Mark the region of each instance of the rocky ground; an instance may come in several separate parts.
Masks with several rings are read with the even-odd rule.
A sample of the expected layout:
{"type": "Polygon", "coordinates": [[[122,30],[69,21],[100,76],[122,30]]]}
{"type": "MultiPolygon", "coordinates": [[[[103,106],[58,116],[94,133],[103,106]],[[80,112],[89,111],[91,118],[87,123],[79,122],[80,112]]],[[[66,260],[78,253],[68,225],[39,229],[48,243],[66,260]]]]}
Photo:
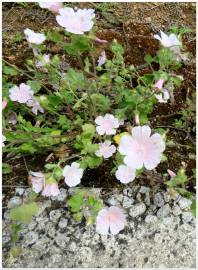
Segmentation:
{"type": "Polygon", "coordinates": [[[195,221],[189,209],[191,201],[179,196],[172,198],[168,192],[157,192],[154,195],[150,188],[142,186],[136,186],[119,191],[114,189],[112,193],[106,200],[107,205],[121,205],[125,210],[127,219],[127,223],[124,230],[117,235],[102,236],[95,232],[95,226],[86,227],[84,222],[78,223],[74,222],[65,202],[72,190],[61,189],[61,193],[57,197],[40,202],[40,211],[30,224],[23,225],[17,245],[22,248],[22,254],[15,259],[10,254],[10,250],[12,246],[10,229],[9,210],[14,207],[22,203],[22,199],[26,197],[30,189],[17,188],[15,196],[10,199],[8,203],[8,209],[4,212],[3,223],[3,267],[10,267],[22,268],[65,267],[109,267],[121,268],[130,267],[163,267],[174,268],[178,267],[189,268],[195,268],[195,221]]]}

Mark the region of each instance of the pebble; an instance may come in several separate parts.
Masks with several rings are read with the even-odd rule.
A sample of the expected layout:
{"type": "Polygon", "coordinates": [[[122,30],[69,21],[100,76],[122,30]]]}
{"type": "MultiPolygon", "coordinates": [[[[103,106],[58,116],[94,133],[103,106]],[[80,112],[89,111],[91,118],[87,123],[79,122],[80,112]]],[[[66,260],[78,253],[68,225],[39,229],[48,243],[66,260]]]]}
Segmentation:
{"type": "Polygon", "coordinates": [[[58,224],[59,228],[63,229],[67,227],[68,221],[67,219],[63,218],[61,218],[58,224]]]}
{"type": "Polygon", "coordinates": [[[120,202],[118,201],[117,196],[111,196],[107,201],[110,205],[115,206],[120,206],[120,202]]]}
{"type": "Polygon", "coordinates": [[[125,196],[124,197],[123,202],[122,203],[124,208],[129,208],[133,205],[134,201],[134,199],[133,198],[129,198],[125,196]]]}
{"type": "Polygon", "coordinates": [[[57,223],[62,214],[61,210],[59,209],[55,210],[52,210],[49,215],[50,216],[50,220],[55,223],[57,223]]]}
{"type": "Polygon", "coordinates": [[[25,191],[24,188],[16,188],[16,192],[15,190],[16,195],[22,196],[23,195],[25,191]]]}
{"type": "Polygon", "coordinates": [[[159,207],[162,207],[164,204],[164,200],[162,194],[158,192],[158,194],[157,192],[154,196],[154,204],[159,207]]]}
{"type": "Polygon", "coordinates": [[[58,246],[62,247],[60,248],[65,248],[67,245],[68,242],[69,244],[70,238],[65,236],[66,235],[60,234],[58,234],[55,239],[56,242],[58,246]]]}
{"type": "Polygon", "coordinates": [[[171,197],[169,193],[168,192],[164,192],[166,193],[163,193],[164,200],[166,203],[170,201],[171,199],[171,197]]]}
{"type": "Polygon", "coordinates": [[[170,206],[167,204],[163,205],[157,212],[157,217],[161,219],[161,218],[166,217],[170,214],[171,210],[170,206]]]}
{"type": "Polygon", "coordinates": [[[22,199],[20,198],[21,197],[15,196],[11,198],[8,203],[8,208],[14,208],[22,204],[22,199]]]}
{"type": "Polygon", "coordinates": [[[61,202],[66,201],[67,195],[67,191],[65,189],[61,188],[60,191],[60,192],[57,196],[53,196],[52,195],[51,200],[56,201],[60,201],[61,202]]]}
{"type": "Polygon", "coordinates": [[[182,218],[183,222],[187,223],[191,221],[193,218],[193,216],[191,212],[183,212],[182,214],[182,218]]]}
{"type": "Polygon", "coordinates": [[[158,221],[158,218],[156,216],[152,215],[147,215],[145,219],[145,222],[148,223],[154,223],[158,221]]]}
{"type": "Polygon", "coordinates": [[[172,209],[172,211],[173,215],[177,216],[181,214],[182,212],[179,206],[178,205],[174,205],[172,209]]]}
{"type": "Polygon", "coordinates": [[[136,217],[142,215],[146,210],[146,205],[143,203],[137,203],[139,204],[132,205],[131,209],[130,207],[129,215],[132,217],[136,217]]]}
{"type": "Polygon", "coordinates": [[[192,202],[192,201],[186,198],[182,197],[181,197],[178,203],[181,209],[187,209],[191,206],[192,202]]]}
{"type": "Polygon", "coordinates": [[[38,233],[37,233],[33,231],[29,232],[25,235],[25,242],[24,242],[26,246],[32,245],[33,244],[37,242],[35,241],[37,241],[39,237],[38,238],[38,233]]]}
{"type": "Polygon", "coordinates": [[[141,193],[146,194],[144,193],[149,193],[150,192],[150,188],[149,187],[141,186],[140,190],[138,191],[141,193]]]}

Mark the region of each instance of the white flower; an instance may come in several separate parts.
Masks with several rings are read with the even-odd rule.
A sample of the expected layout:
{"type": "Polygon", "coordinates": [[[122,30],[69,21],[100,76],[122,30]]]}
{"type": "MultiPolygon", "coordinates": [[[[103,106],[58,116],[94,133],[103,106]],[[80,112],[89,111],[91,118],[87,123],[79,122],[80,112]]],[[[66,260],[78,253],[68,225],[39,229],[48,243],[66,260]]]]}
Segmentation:
{"type": "Polygon", "coordinates": [[[175,34],[171,33],[169,36],[162,31],[160,31],[160,35],[154,35],[154,38],[160,41],[162,45],[162,46],[170,48],[170,50],[171,50],[177,54],[181,53],[180,52],[180,49],[181,43],[175,34]]]}
{"type": "Polygon", "coordinates": [[[39,6],[42,8],[45,8],[55,13],[58,13],[59,12],[59,8],[60,9],[63,7],[63,3],[61,2],[39,2],[39,6]]]}
{"type": "Polygon", "coordinates": [[[120,165],[118,168],[118,169],[115,174],[117,179],[121,181],[119,182],[126,184],[134,180],[136,175],[136,170],[128,166],[124,165],[120,165]]]}
{"type": "Polygon", "coordinates": [[[145,125],[146,126],[137,126],[132,129],[132,135],[126,135],[122,137],[120,143],[119,148],[119,152],[123,155],[125,155],[124,159],[124,163],[129,166],[135,169],[140,169],[144,166],[146,169],[151,170],[153,169],[160,163],[162,154],[165,149],[165,144],[161,135],[156,133],[151,136],[151,130],[149,126],[145,125]]]}
{"type": "Polygon", "coordinates": [[[6,146],[5,145],[4,143],[6,140],[6,138],[3,134],[2,136],[2,147],[6,146]]]}
{"type": "Polygon", "coordinates": [[[33,191],[37,193],[38,193],[43,189],[44,185],[45,177],[43,173],[39,172],[34,172],[30,171],[29,174],[30,172],[29,178],[31,182],[33,191]]]}
{"type": "Polygon", "coordinates": [[[116,128],[120,127],[119,126],[119,120],[112,115],[110,114],[106,114],[104,117],[100,116],[99,116],[95,119],[95,123],[99,126],[96,127],[96,129],[99,135],[105,135],[103,134],[110,135],[114,135],[116,132],[116,128]]]}
{"type": "Polygon", "coordinates": [[[106,159],[112,156],[116,151],[116,147],[113,145],[111,145],[111,141],[106,140],[104,143],[99,143],[99,150],[98,150],[95,152],[96,156],[100,157],[104,157],[106,159]]]}
{"type": "Polygon", "coordinates": [[[91,30],[93,26],[93,21],[92,21],[95,16],[94,11],[93,9],[78,9],[76,12],[74,9],[67,7],[66,7],[59,10],[59,15],[56,16],[56,21],[57,19],[58,24],[65,28],[65,30],[71,33],[78,34],[84,34],[84,32],[87,32],[91,30]]]}
{"type": "Polygon", "coordinates": [[[122,209],[118,207],[114,206],[112,206],[108,208],[104,208],[100,210],[96,219],[96,230],[99,234],[106,235],[110,232],[110,233],[114,235],[118,234],[122,229],[123,231],[126,221],[125,216],[122,209]]]}
{"type": "Polygon", "coordinates": [[[79,184],[83,175],[83,169],[81,169],[79,164],[76,162],[74,162],[70,165],[72,166],[66,165],[63,170],[63,175],[65,178],[65,182],[69,187],[73,187],[79,184]]]}
{"type": "Polygon", "coordinates": [[[38,45],[42,44],[45,40],[46,38],[44,34],[40,33],[36,33],[33,31],[27,28],[27,29],[24,30],[24,33],[28,42],[34,44],[38,45]]]}
{"type": "Polygon", "coordinates": [[[9,96],[12,101],[16,101],[20,103],[25,103],[29,100],[32,99],[34,93],[31,89],[30,86],[23,83],[22,83],[18,86],[20,87],[16,86],[12,87],[9,91],[9,96]]]}
{"type": "Polygon", "coordinates": [[[31,99],[27,101],[27,105],[28,107],[32,107],[32,111],[36,116],[38,112],[38,111],[42,113],[44,113],[44,109],[40,106],[39,102],[34,98],[31,99]]]}
{"type": "Polygon", "coordinates": [[[101,55],[99,57],[98,62],[98,66],[102,66],[106,61],[106,55],[105,51],[102,51],[101,55]]]}
{"type": "Polygon", "coordinates": [[[169,93],[166,89],[162,89],[161,92],[163,93],[159,94],[155,94],[155,97],[158,99],[159,103],[167,103],[167,102],[170,97],[169,93]]]}
{"type": "Polygon", "coordinates": [[[37,68],[42,67],[43,67],[50,63],[50,55],[49,54],[46,54],[42,55],[42,56],[41,60],[36,63],[36,67],[39,67],[37,68]]]}

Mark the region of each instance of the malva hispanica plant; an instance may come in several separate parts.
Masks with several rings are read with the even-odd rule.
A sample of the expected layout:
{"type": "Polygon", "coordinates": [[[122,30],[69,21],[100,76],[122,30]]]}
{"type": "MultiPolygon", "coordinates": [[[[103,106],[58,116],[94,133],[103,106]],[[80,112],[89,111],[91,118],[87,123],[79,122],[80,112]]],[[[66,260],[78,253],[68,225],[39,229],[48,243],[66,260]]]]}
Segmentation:
{"type": "MultiPolygon", "coordinates": [[[[161,45],[155,56],[145,55],[145,61],[150,69],[150,73],[139,75],[138,68],[132,65],[126,65],[124,61],[124,48],[115,39],[110,43],[95,36],[97,29],[94,9],[81,9],[75,10],[64,6],[60,3],[40,3],[40,8],[46,8],[55,13],[57,24],[56,28],[45,33],[36,33],[30,29],[24,29],[24,36],[30,49],[33,53],[33,58],[26,60],[26,72],[4,61],[3,65],[3,153],[20,154],[26,153],[37,154],[44,152],[51,152],[61,148],[66,149],[57,162],[46,164],[43,172],[29,172],[29,180],[36,200],[40,192],[43,197],[56,196],[60,193],[58,185],[63,180],[68,187],[74,187],[79,185],[86,169],[98,168],[107,159],[112,159],[114,166],[111,171],[117,180],[126,185],[132,181],[145,170],[153,170],[162,161],[165,148],[165,134],[161,134],[149,127],[149,116],[157,102],[166,103],[174,99],[174,89],[180,85],[183,77],[178,75],[177,71],[183,62],[189,60],[184,50],[180,34],[171,33],[167,34],[161,31],[159,35],[154,35],[161,45]],[[46,53],[50,43],[55,43],[62,52],[76,60],[78,68],[73,68],[57,54],[51,55],[46,53]],[[28,79],[17,85],[13,83],[21,73],[28,79]],[[107,56],[107,49],[112,56],[107,56]],[[154,69],[153,65],[159,67],[154,69]]],[[[100,198],[89,194],[84,190],[77,189],[76,193],[67,202],[69,208],[74,214],[74,218],[79,221],[85,216],[88,224],[96,223],[96,231],[102,234],[116,234],[124,228],[125,218],[121,208],[115,207],[105,208],[100,198]]],[[[23,217],[29,208],[29,217],[35,214],[35,201],[12,210],[11,216],[13,220],[24,221],[23,217]]]]}

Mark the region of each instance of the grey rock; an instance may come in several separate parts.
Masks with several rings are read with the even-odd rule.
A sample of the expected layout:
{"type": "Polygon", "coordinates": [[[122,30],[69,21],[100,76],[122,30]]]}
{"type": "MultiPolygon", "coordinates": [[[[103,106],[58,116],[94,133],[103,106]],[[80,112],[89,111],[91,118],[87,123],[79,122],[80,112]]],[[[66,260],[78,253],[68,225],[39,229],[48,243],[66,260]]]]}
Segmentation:
{"type": "Polygon", "coordinates": [[[67,227],[68,221],[67,219],[63,218],[61,218],[58,224],[59,228],[63,229],[67,227]]]}
{"type": "Polygon", "coordinates": [[[55,239],[56,242],[59,247],[64,248],[65,248],[70,240],[70,238],[63,234],[58,234],[55,239]]]}
{"type": "Polygon", "coordinates": [[[28,224],[28,228],[30,231],[34,230],[37,225],[37,222],[36,221],[32,221],[32,222],[28,224]]]}
{"type": "Polygon", "coordinates": [[[115,206],[120,206],[121,205],[119,201],[118,200],[116,194],[114,197],[114,195],[110,197],[107,201],[110,205],[115,206]]]}
{"type": "Polygon", "coordinates": [[[167,204],[163,205],[157,212],[157,217],[161,219],[162,218],[166,217],[170,214],[171,210],[170,206],[167,204]]]}
{"type": "Polygon", "coordinates": [[[193,216],[191,212],[183,212],[182,214],[182,218],[183,222],[187,223],[191,221],[193,218],[193,216]]]}
{"type": "Polygon", "coordinates": [[[37,214],[36,213],[36,217],[40,216],[44,212],[46,208],[50,208],[51,206],[51,200],[45,200],[43,201],[38,203],[39,210],[37,214]]]}
{"type": "Polygon", "coordinates": [[[147,215],[145,219],[145,222],[148,223],[155,223],[159,220],[158,219],[156,216],[152,215],[147,215]]]}
{"type": "Polygon", "coordinates": [[[15,196],[11,198],[8,203],[8,208],[14,208],[21,205],[22,203],[22,199],[20,198],[21,197],[15,196]]]}
{"type": "Polygon", "coordinates": [[[132,217],[136,217],[142,215],[146,210],[146,205],[143,203],[139,203],[134,205],[133,205],[130,210],[129,213],[130,216],[132,217]]]}
{"type": "Polygon", "coordinates": [[[25,237],[25,241],[24,242],[26,246],[32,245],[32,244],[36,243],[36,242],[38,239],[38,233],[37,233],[33,231],[29,232],[25,235],[24,239],[25,237]]]}
{"type": "Polygon", "coordinates": [[[189,209],[192,203],[192,201],[186,198],[183,197],[182,196],[178,202],[179,205],[182,210],[185,209],[189,209]]]}
{"type": "Polygon", "coordinates": [[[65,201],[66,203],[67,194],[67,190],[63,188],[61,188],[60,191],[60,193],[56,196],[51,197],[51,200],[56,201],[60,201],[61,202],[65,201]]]}
{"type": "Polygon", "coordinates": [[[172,209],[172,213],[176,216],[180,215],[182,212],[179,206],[177,205],[178,204],[174,205],[172,209]]]}
{"type": "Polygon", "coordinates": [[[49,237],[53,238],[56,234],[56,230],[53,222],[49,222],[44,226],[46,227],[44,227],[46,232],[49,237]]]}
{"type": "Polygon", "coordinates": [[[124,196],[122,204],[124,208],[130,208],[133,204],[134,203],[134,199],[133,198],[129,198],[125,196],[124,196]]]}
{"type": "Polygon", "coordinates": [[[170,201],[171,199],[171,197],[169,193],[168,192],[164,192],[163,194],[164,200],[166,203],[170,201]]]}
{"type": "Polygon", "coordinates": [[[140,190],[138,191],[141,193],[146,194],[144,193],[149,193],[150,192],[150,188],[149,187],[141,186],[140,190]]]}
{"type": "Polygon", "coordinates": [[[16,188],[15,194],[21,196],[24,194],[25,190],[24,188],[16,188]]]}
{"type": "Polygon", "coordinates": [[[154,204],[159,207],[163,206],[164,204],[164,200],[162,194],[158,192],[158,193],[155,194],[154,199],[154,204]]]}
{"type": "Polygon", "coordinates": [[[55,210],[52,210],[49,215],[50,216],[50,220],[54,222],[55,223],[57,223],[62,214],[61,210],[59,209],[55,210]]]}

